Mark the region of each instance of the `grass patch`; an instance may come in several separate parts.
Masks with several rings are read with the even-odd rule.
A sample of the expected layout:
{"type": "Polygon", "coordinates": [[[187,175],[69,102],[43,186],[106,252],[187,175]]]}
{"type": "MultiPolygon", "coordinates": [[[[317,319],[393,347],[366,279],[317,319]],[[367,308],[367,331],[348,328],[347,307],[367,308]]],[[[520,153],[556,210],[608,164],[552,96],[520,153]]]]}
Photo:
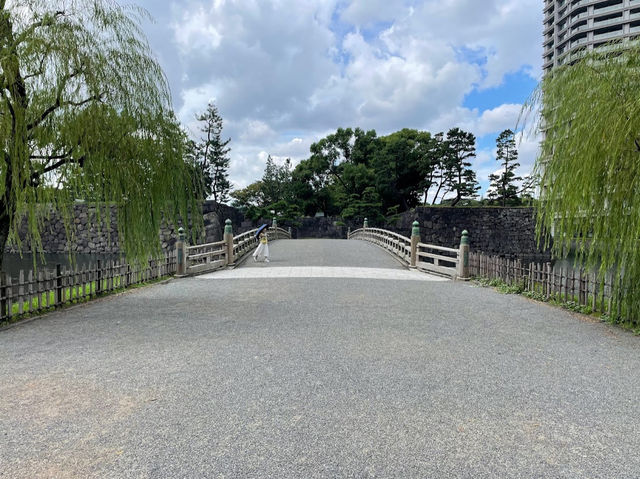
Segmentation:
{"type": "MultiPolygon", "coordinates": [[[[556,294],[548,296],[541,291],[535,290],[526,290],[524,283],[511,285],[500,279],[474,278],[474,282],[479,285],[485,287],[492,287],[497,291],[504,294],[518,294],[533,300],[546,303],[555,306],[574,312],[594,317],[603,322],[619,326],[626,330],[630,331],[637,335],[640,335],[640,325],[632,322],[623,321],[619,318],[614,318],[606,313],[604,314],[594,311],[591,306],[579,304],[576,297],[571,297],[565,300],[563,295],[556,294]]],[[[589,297],[587,302],[591,303],[593,297],[589,297]]]]}
{"type": "Polygon", "coordinates": [[[31,300],[22,302],[22,313],[20,313],[20,305],[17,301],[11,304],[12,314],[10,318],[0,321],[0,328],[7,326],[26,319],[39,316],[53,311],[59,309],[91,301],[91,300],[116,294],[132,289],[140,288],[161,282],[172,276],[162,276],[164,277],[150,279],[146,281],[132,284],[127,287],[122,286],[122,280],[118,277],[112,279],[113,286],[110,290],[108,280],[101,280],[101,287],[99,291],[97,289],[98,281],[93,281],[70,287],[66,287],[62,289],[62,295],[63,303],[55,306],[56,298],[56,289],[33,294],[31,300]]]}

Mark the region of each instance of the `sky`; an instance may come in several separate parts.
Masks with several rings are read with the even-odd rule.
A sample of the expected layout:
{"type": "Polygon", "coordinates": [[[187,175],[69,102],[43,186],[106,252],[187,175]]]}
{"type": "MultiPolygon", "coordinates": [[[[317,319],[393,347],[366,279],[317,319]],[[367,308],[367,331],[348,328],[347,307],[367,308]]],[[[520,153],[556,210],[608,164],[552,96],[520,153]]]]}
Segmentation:
{"type": "MultiPolygon", "coordinates": [[[[457,126],[477,136],[477,157],[472,164],[485,193],[488,186],[488,175],[499,168],[495,158],[495,138],[503,129],[516,127],[521,107],[541,78],[542,52],[542,0],[139,0],[135,3],[147,9],[154,20],[141,23],[156,56],[168,77],[175,111],[183,124],[195,137],[198,125],[194,117],[205,110],[208,102],[215,102],[224,121],[223,138],[231,138],[230,178],[235,188],[242,188],[261,177],[269,154],[279,163],[290,157],[294,164],[308,157],[310,145],[341,127],[375,129],[379,137],[407,127],[437,133],[457,126]]],[[[519,140],[520,174],[528,174],[536,157],[539,138],[524,137],[519,140]]]]}

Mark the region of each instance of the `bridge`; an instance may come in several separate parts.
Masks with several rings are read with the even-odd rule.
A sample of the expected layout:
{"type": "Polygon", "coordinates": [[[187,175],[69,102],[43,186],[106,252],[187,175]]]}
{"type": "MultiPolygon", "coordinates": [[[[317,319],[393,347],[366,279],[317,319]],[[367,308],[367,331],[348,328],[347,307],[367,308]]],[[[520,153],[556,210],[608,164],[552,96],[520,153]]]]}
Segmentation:
{"type": "MultiPolygon", "coordinates": [[[[271,263],[242,262],[243,248],[230,252],[227,243],[190,252],[211,271],[120,294],[59,311],[0,332],[0,477],[554,477],[636,477],[640,468],[638,339],[629,333],[517,296],[500,294],[473,284],[411,268],[411,242],[395,238],[382,245],[354,240],[275,240],[270,243],[271,263]],[[389,248],[404,252],[405,260],[389,253],[389,248]]],[[[429,256],[415,256],[417,263],[428,262],[429,256]]]]}

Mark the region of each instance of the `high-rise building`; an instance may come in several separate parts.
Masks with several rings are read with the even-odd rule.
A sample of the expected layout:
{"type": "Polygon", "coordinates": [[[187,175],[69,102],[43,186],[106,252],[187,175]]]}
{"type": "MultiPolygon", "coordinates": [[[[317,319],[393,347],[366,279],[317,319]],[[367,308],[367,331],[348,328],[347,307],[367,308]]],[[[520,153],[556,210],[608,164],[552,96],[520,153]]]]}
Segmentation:
{"type": "Polygon", "coordinates": [[[614,41],[632,39],[640,35],[640,0],[545,0],[544,7],[544,39],[543,68],[545,72],[556,66],[569,63],[575,60],[585,48],[589,50],[600,47],[614,41]]]}

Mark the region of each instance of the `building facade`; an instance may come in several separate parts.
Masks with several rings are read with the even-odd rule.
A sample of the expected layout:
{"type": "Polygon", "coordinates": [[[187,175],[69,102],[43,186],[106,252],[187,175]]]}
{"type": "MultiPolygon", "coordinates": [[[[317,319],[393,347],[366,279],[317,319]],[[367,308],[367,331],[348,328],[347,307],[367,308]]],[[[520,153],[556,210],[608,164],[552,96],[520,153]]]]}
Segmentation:
{"type": "Polygon", "coordinates": [[[608,43],[615,41],[623,41],[640,36],[640,0],[545,0],[544,7],[544,39],[543,68],[545,72],[556,66],[570,63],[576,59],[584,49],[590,50],[604,46],[608,43]]]}

